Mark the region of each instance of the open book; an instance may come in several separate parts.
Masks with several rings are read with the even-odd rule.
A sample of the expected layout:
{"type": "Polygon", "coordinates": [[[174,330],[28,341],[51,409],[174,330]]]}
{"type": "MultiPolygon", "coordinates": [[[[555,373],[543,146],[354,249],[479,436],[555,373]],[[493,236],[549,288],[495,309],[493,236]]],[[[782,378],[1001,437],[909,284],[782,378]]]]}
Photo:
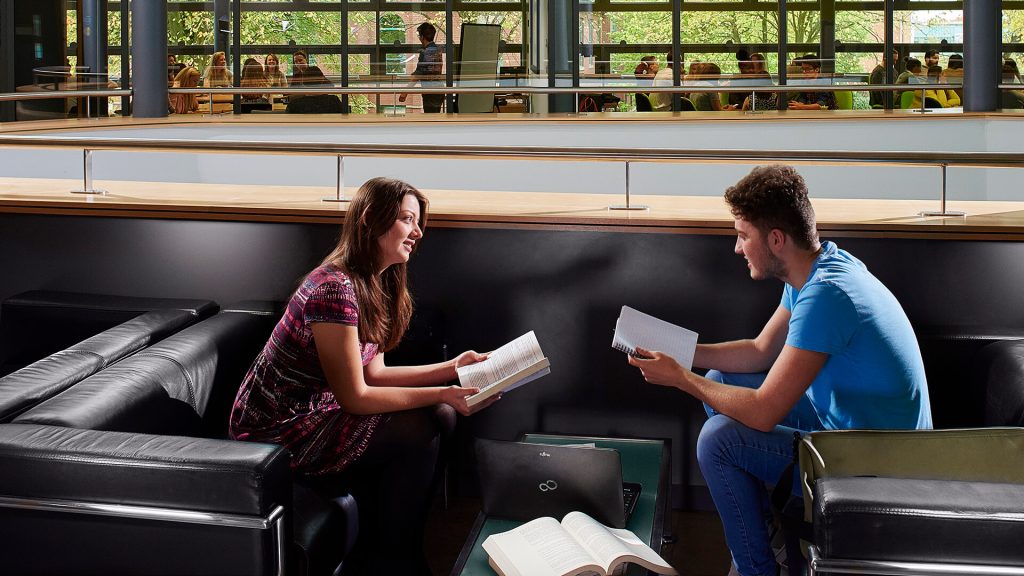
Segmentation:
{"type": "Polygon", "coordinates": [[[480,389],[479,393],[467,397],[467,404],[471,407],[496,394],[513,389],[550,373],[550,364],[542,352],[534,332],[531,331],[491,352],[486,360],[457,368],[460,385],[464,387],[475,387],[480,389]]]}
{"type": "Polygon", "coordinates": [[[490,565],[502,576],[570,576],[589,573],[604,575],[616,573],[627,563],[636,563],[659,574],[674,575],[678,573],[654,551],[629,530],[608,528],[581,512],[569,512],[561,522],[549,517],[538,518],[509,531],[489,536],[483,543],[484,550],[488,553],[490,565]]]}
{"type": "Polygon", "coordinates": [[[623,306],[616,324],[612,347],[631,355],[635,355],[637,346],[652,351],[658,351],[667,354],[687,369],[692,368],[698,337],[696,332],[677,326],[641,312],[627,306],[623,306]]]}

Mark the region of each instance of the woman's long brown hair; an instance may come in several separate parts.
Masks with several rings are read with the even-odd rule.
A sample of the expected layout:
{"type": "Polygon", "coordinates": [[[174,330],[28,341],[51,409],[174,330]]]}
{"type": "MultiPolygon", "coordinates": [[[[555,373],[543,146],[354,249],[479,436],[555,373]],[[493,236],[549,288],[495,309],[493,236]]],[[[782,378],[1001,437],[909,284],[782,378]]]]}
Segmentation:
{"type": "Polygon", "coordinates": [[[407,263],[394,264],[379,272],[380,250],[378,239],[387,233],[398,219],[402,201],[409,193],[416,198],[420,207],[419,227],[422,231],[426,226],[428,201],[420,191],[403,181],[387,178],[374,178],[363,184],[352,199],[338,245],[324,260],[323,264],[332,263],[342,268],[353,281],[359,310],[358,331],[361,342],[377,343],[384,352],[397,347],[409,324],[413,309],[413,302],[407,286],[407,263]]]}

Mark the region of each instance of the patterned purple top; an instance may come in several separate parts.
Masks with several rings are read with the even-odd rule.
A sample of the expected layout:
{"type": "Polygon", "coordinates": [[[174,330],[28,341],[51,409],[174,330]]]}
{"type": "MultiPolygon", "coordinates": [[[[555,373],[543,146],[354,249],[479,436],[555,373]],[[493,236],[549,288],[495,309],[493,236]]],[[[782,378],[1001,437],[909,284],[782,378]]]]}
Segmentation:
{"type": "MultiPolygon", "coordinates": [[[[299,472],[313,475],[340,472],[363,453],[375,428],[381,419],[381,415],[355,415],[345,412],[330,389],[322,369],[311,329],[313,323],[328,322],[358,327],[358,307],[353,284],[349,276],[333,264],[327,264],[312,271],[290,299],[285,312],[264,348],[248,372],[238,392],[230,415],[229,434],[232,439],[274,443],[287,447],[293,454],[292,466],[299,472]]],[[[365,367],[377,354],[377,345],[360,342],[361,364],[365,367]]]]}

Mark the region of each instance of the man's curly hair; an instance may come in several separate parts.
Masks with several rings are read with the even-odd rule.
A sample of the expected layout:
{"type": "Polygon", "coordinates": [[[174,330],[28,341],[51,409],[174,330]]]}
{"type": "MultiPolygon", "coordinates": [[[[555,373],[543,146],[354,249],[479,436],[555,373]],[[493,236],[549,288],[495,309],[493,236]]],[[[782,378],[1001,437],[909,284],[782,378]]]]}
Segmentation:
{"type": "Polygon", "coordinates": [[[814,211],[808,198],[806,185],[803,179],[791,165],[768,165],[757,167],[725,192],[725,198],[734,216],[748,221],[765,234],[776,228],[793,239],[798,246],[808,250],[818,239],[814,211]]]}

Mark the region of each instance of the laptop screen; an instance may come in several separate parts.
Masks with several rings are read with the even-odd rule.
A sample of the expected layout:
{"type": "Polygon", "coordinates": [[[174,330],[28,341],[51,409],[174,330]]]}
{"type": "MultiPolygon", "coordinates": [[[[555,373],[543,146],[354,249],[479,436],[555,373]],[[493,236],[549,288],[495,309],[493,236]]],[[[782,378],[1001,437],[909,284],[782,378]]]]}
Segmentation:
{"type": "Polygon", "coordinates": [[[611,449],[496,441],[480,439],[476,441],[476,452],[484,512],[492,516],[525,521],[545,516],[553,517],[559,520],[569,511],[582,511],[607,526],[623,528],[626,522],[623,500],[623,486],[619,453],[611,449]]]}

